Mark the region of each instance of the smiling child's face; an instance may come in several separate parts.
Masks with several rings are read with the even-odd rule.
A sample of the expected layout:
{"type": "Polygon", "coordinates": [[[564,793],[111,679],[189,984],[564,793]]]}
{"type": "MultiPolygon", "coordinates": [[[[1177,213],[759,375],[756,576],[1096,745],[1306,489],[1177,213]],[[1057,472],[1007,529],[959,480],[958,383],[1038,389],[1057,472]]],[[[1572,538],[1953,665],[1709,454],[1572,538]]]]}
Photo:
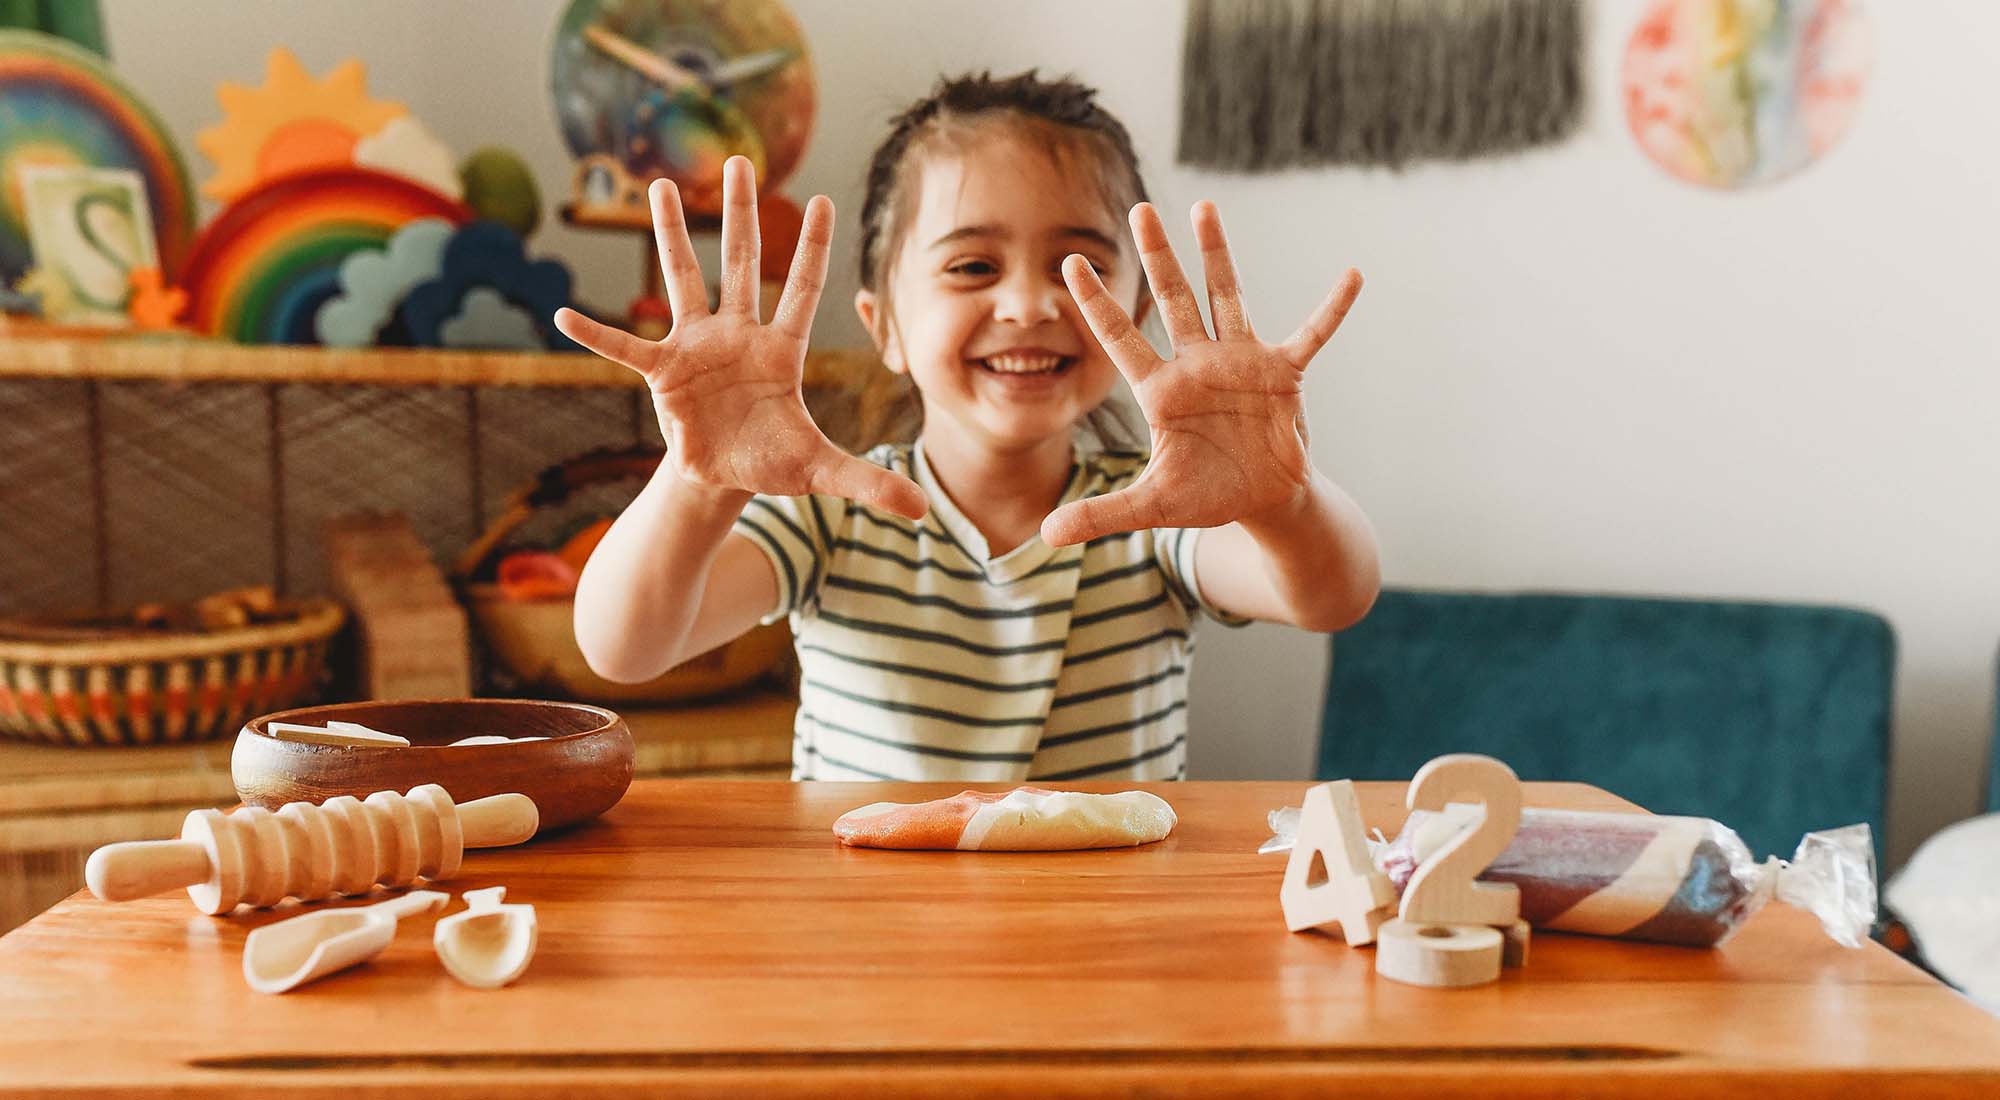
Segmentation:
{"type": "Polygon", "coordinates": [[[995,453],[1018,451],[1068,436],[1072,426],[1106,399],[1115,384],[1117,372],[1083,320],[1061,277],[1060,264],[1072,252],[1088,258],[1115,299],[1132,309],[1140,288],[1140,272],[1125,233],[1090,179],[1065,178],[1056,158],[1020,137],[996,135],[926,159],[914,188],[917,205],[888,273],[886,292],[880,299],[864,290],[856,301],[864,323],[880,334],[882,356],[892,369],[908,372],[923,396],[927,432],[947,426],[995,453]],[[886,322],[877,326],[876,310],[887,307],[886,322]]]}

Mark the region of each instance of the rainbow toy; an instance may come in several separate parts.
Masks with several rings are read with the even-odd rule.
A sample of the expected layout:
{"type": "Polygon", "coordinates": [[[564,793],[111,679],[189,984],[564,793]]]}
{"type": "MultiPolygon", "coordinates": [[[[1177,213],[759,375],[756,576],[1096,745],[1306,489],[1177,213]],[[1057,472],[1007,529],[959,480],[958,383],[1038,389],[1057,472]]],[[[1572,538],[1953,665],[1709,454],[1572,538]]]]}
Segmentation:
{"type": "Polygon", "coordinates": [[[30,31],[0,31],[0,281],[11,282],[25,273],[32,260],[25,229],[17,169],[23,165],[77,165],[131,169],[144,178],[162,264],[169,273],[176,271],[194,233],[195,213],[187,171],[164,123],[99,57],[58,37],[30,31]]]}
{"type": "Polygon", "coordinates": [[[417,218],[440,218],[459,226],[474,218],[469,207],[403,178],[359,168],[337,168],[292,175],[264,183],[229,205],[195,242],[180,283],[189,295],[188,322],[198,331],[246,343],[316,343],[315,317],[322,305],[341,292],[340,265],[348,256],[363,249],[384,249],[397,230],[417,218]]]}

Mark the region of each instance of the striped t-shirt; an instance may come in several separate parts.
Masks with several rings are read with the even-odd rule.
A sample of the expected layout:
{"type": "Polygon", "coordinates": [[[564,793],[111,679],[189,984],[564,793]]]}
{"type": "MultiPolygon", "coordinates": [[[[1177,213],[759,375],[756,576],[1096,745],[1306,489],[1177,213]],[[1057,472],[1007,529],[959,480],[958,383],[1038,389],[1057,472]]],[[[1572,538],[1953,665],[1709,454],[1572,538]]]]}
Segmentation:
{"type": "MultiPolygon", "coordinates": [[[[937,483],[917,444],[876,447],[865,458],[913,479],[927,494],[932,511],[918,522],[833,496],[754,497],[733,528],[766,551],[778,576],[779,604],[763,621],[789,615],[803,677],[795,728],[793,778],[978,781],[1184,778],[1187,693],[1193,617],[1200,612],[1233,624],[1243,622],[1203,602],[1193,579],[1198,529],[1142,529],[1056,550],[1036,536],[991,560],[984,539],[937,483]]],[[[1129,452],[1079,452],[1062,502],[1110,492],[1130,484],[1144,470],[1145,456],[1129,452]]]]}

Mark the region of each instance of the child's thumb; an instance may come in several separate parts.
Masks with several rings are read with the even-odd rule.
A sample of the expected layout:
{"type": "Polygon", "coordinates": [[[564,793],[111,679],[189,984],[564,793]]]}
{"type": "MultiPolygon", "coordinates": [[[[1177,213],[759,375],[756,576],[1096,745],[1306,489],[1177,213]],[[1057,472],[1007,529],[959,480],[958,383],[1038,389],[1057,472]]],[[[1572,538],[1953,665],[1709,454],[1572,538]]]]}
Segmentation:
{"type": "Polygon", "coordinates": [[[1044,519],[1042,526],[1042,539],[1051,546],[1062,546],[1085,542],[1106,536],[1161,526],[1161,512],[1157,492],[1143,479],[1110,494],[1077,500],[1058,508],[1044,519]]]}
{"type": "Polygon", "coordinates": [[[922,518],[929,510],[927,497],[921,488],[908,478],[856,457],[828,444],[829,460],[820,465],[813,479],[812,491],[837,496],[914,520],[922,518]]]}

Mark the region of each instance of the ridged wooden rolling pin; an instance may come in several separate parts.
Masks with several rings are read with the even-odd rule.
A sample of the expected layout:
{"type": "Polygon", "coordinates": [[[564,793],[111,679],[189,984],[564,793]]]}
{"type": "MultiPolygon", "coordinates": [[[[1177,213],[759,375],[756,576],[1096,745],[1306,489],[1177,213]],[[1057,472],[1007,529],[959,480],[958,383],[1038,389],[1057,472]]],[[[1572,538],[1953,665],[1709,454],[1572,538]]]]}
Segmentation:
{"type": "Polygon", "coordinates": [[[435,883],[458,874],[464,849],[513,845],[529,839],[538,829],[539,813],[531,798],[517,793],[500,794],[456,805],[441,786],[427,783],[404,794],[381,790],[362,800],[340,795],[320,805],[294,801],[274,812],[246,806],[227,814],[207,808],[188,814],[178,840],[115,843],[95,850],[86,864],[86,883],[96,898],[127,902],[185,885],[196,907],[209,915],[227,914],[241,904],[264,909],[291,897],[307,900],[364,894],[376,886],[405,886],[421,878],[435,883]]]}

